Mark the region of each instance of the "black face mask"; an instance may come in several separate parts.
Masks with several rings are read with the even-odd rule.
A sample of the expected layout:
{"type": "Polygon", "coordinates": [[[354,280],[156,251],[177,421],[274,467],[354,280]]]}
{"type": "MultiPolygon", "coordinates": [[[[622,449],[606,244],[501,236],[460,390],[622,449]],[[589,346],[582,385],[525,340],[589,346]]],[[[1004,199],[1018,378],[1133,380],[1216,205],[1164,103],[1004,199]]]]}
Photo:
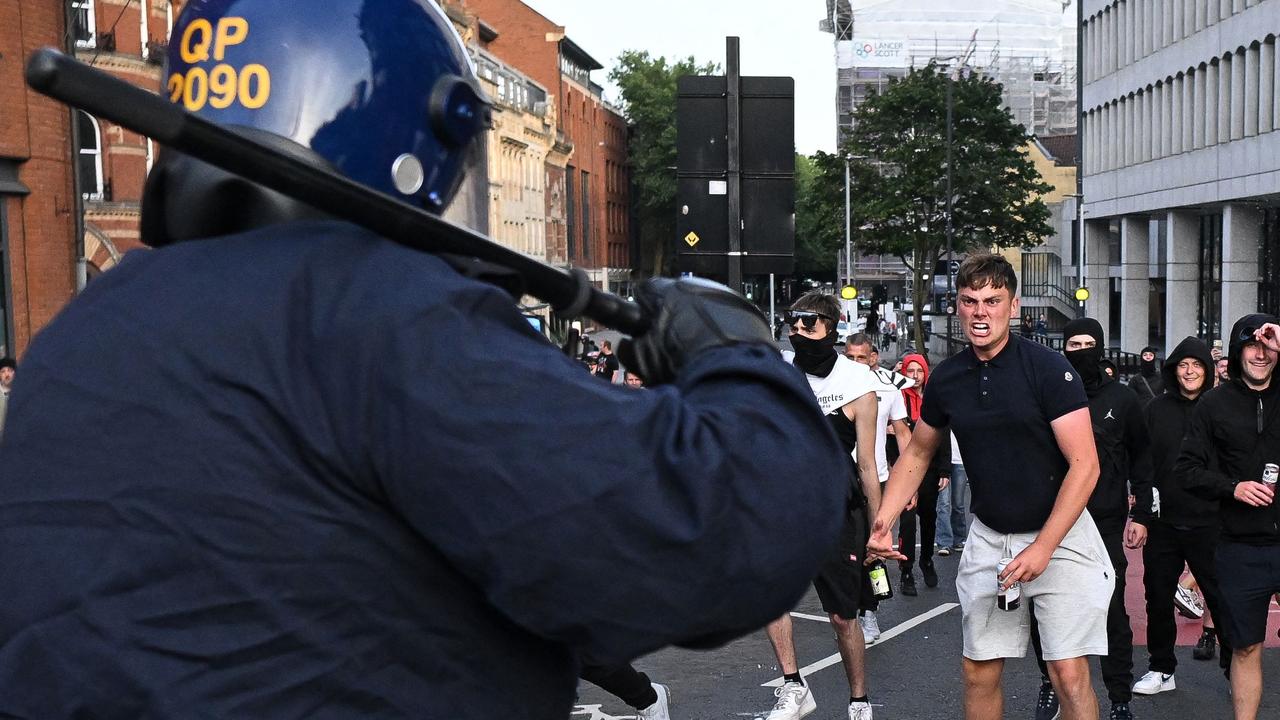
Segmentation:
{"type": "Polygon", "coordinates": [[[1094,347],[1064,352],[1065,356],[1082,380],[1087,392],[1091,392],[1101,386],[1107,378],[1100,365],[1103,355],[1102,347],[1094,347]]]}
{"type": "Polygon", "coordinates": [[[830,373],[836,363],[837,355],[834,345],[834,333],[830,333],[822,338],[816,339],[809,338],[797,333],[790,335],[789,339],[795,352],[794,364],[807,374],[824,377],[830,373]]]}
{"type": "Polygon", "coordinates": [[[1140,367],[1141,373],[1145,376],[1151,376],[1157,374],[1157,368],[1155,360],[1140,360],[1140,367]]]}

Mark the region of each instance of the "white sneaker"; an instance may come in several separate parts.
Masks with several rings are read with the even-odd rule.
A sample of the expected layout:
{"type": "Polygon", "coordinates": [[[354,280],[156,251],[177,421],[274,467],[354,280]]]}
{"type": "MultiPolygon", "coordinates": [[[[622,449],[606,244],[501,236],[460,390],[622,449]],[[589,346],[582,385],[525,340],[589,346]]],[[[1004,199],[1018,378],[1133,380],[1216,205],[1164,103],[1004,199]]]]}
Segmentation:
{"type": "Polygon", "coordinates": [[[779,698],[774,707],[768,715],[765,720],[798,720],[816,710],[816,703],[808,687],[798,682],[787,682],[775,691],[775,695],[779,698]]]}
{"type": "Polygon", "coordinates": [[[849,720],[873,720],[872,709],[870,704],[866,702],[855,702],[848,705],[848,716],[849,720]]]}
{"type": "Polygon", "coordinates": [[[639,710],[636,716],[637,720],[670,720],[669,710],[668,706],[670,695],[667,686],[656,683],[651,683],[657,695],[657,699],[653,704],[646,708],[639,710]]]}
{"type": "Polygon", "coordinates": [[[1135,694],[1152,695],[1167,691],[1171,691],[1176,689],[1174,674],[1165,674],[1155,671],[1148,671],[1135,684],[1132,690],[1135,694]]]}
{"type": "Polygon", "coordinates": [[[1174,598],[1174,604],[1179,613],[1188,618],[1194,619],[1198,619],[1202,617],[1204,612],[1203,604],[1195,592],[1178,584],[1176,588],[1174,598]]]}
{"type": "Polygon", "coordinates": [[[870,645],[877,641],[881,636],[881,632],[874,612],[868,611],[858,618],[863,634],[865,644],[870,645]]]}

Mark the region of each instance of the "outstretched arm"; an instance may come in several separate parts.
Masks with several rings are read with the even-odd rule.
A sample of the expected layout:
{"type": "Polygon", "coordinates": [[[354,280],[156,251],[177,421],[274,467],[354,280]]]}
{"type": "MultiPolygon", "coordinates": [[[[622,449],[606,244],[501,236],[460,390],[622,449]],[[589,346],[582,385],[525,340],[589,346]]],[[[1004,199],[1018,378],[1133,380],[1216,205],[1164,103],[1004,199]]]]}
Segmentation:
{"type": "Polygon", "coordinates": [[[945,435],[922,419],[916,425],[909,442],[892,469],[879,510],[874,521],[868,545],[868,558],[879,557],[893,559],[906,559],[902,554],[892,550],[892,526],[908,502],[917,491],[938,447],[945,435]]]}

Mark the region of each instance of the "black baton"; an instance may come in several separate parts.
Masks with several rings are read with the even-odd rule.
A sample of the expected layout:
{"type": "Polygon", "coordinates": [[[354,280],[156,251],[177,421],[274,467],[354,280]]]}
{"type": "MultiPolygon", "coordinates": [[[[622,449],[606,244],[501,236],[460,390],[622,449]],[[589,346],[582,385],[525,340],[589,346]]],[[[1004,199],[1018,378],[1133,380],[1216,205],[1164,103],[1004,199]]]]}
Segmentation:
{"type": "Polygon", "coordinates": [[[631,335],[643,334],[650,322],[638,305],[594,288],[583,270],[564,271],[507,248],[470,229],[455,224],[366,187],[328,169],[313,165],[199,117],[158,95],[90,67],[49,47],[33,52],[26,69],[26,82],[38,92],[151,138],[169,147],[369,230],[405,246],[430,253],[447,253],[473,257],[513,270],[523,278],[531,294],[549,302],[562,317],[584,316],[631,335]]]}

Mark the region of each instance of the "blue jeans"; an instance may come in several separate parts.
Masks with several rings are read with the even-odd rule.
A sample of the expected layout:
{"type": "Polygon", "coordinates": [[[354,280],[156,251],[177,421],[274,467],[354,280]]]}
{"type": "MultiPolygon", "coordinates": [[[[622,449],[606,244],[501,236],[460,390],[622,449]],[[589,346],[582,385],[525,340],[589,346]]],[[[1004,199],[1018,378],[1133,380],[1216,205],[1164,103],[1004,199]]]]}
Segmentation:
{"type": "Polygon", "coordinates": [[[966,497],[968,488],[967,476],[963,465],[952,464],[950,483],[946,489],[939,493],[937,504],[937,542],[940,547],[953,547],[964,541],[968,533],[966,497]]]}

